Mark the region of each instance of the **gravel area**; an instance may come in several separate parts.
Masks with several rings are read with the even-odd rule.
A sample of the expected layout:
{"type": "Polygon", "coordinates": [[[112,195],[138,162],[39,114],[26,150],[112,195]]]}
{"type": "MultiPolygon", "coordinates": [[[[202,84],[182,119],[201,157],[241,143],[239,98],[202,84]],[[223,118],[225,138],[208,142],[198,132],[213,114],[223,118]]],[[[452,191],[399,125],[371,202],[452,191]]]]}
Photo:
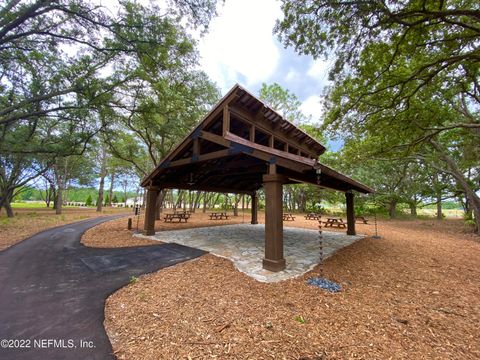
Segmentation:
{"type": "MultiPolygon", "coordinates": [[[[306,279],[318,275],[316,269],[298,278],[277,283],[260,283],[236,270],[230,261],[209,255],[144,276],[113,294],[107,300],[105,310],[105,326],[118,359],[332,359],[358,358],[371,359],[399,358],[420,359],[480,359],[480,334],[477,327],[480,322],[480,244],[476,236],[463,233],[461,221],[381,221],[380,226],[381,239],[365,238],[339,251],[325,262],[324,277],[341,285],[342,292],[332,293],[307,284],[306,279]]],[[[374,227],[360,224],[358,231],[371,234],[374,227]]]]}
{"type": "MultiPolygon", "coordinates": [[[[254,225],[250,224],[234,224],[229,225],[166,231],[159,231],[154,236],[136,235],[149,239],[169,243],[175,243],[207,251],[214,255],[226,258],[232,261],[237,269],[259,281],[266,282],[276,282],[299,276],[313,269],[320,261],[320,248],[318,230],[306,229],[284,225],[283,234],[283,244],[286,267],[283,271],[273,272],[263,269],[262,263],[265,253],[265,224],[254,225]]],[[[362,238],[362,235],[352,236],[337,232],[323,231],[323,259],[327,258],[343,247],[348,246],[362,238]]]]}

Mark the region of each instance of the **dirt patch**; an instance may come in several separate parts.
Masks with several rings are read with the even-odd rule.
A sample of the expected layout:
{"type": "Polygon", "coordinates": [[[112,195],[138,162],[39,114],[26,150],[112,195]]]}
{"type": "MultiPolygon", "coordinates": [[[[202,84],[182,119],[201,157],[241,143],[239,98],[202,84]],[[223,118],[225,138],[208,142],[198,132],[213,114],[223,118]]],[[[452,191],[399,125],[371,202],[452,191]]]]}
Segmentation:
{"type": "MultiPolygon", "coordinates": [[[[461,232],[461,221],[383,221],[380,225],[381,240],[364,239],[340,251],[325,262],[325,276],[342,284],[344,291],[335,295],[305,284],[305,280],[319,269],[300,278],[272,284],[260,283],[235,270],[230,261],[210,255],[141,277],[137,282],[119,290],[106,300],[105,325],[116,354],[120,359],[189,359],[202,358],[263,359],[276,358],[295,359],[348,358],[427,358],[480,359],[480,334],[477,329],[480,318],[480,289],[478,282],[480,271],[480,244],[461,232]]],[[[373,227],[359,224],[359,232],[372,233],[373,227]]],[[[305,222],[313,227],[315,222],[305,222]]]]}
{"type": "Polygon", "coordinates": [[[46,208],[31,208],[27,209],[14,209],[15,213],[15,218],[7,218],[3,211],[0,215],[0,251],[19,242],[41,231],[54,227],[86,219],[125,213],[127,209],[106,208],[101,212],[97,212],[92,208],[64,208],[62,215],[56,215],[54,210],[46,208]]]}

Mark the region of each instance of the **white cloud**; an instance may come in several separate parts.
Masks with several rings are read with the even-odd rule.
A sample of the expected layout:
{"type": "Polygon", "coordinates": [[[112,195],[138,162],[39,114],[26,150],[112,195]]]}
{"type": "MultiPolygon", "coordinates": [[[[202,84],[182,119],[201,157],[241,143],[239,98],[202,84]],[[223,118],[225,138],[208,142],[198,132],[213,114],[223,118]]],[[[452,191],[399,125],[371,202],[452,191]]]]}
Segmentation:
{"type": "Polygon", "coordinates": [[[307,98],[302,104],[300,108],[302,112],[308,116],[312,116],[312,122],[315,124],[322,123],[323,121],[322,116],[323,118],[323,111],[321,103],[321,99],[320,96],[314,95],[312,95],[307,98]]]}
{"type": "Polygon", "coordinates": [[[327,78],[330,65],[328,61],[318,60],[314,61],[313,61],[307,73],[310,77],[323,80],[327,78]]]}
{"type": "Polygon", "coordinates": [[[292,69],[290,69],[285,77],[285,79],[288,83],[289,82],[296,79],[299,75],[300,74],[296,71],[292,69]]]}
{"type": "Polygon", "coordinates": [[[219,16],[211,22],[208,34],[200,40],[199,48],[201,57],[200,64],[204,71],[221,87],[224,92],[229,89],[238,81],[248,87],[266,80],[276,71],[280,56],[272,31],[276,19],[282,16],[278,1],[272,0],[227,0],[219,12],[219,16]]]}

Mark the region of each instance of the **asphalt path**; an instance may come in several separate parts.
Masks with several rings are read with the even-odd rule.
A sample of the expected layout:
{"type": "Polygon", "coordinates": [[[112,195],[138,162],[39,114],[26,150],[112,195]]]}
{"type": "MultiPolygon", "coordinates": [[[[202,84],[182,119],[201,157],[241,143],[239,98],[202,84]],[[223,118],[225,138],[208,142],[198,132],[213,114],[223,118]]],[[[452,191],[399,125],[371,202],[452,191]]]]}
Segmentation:
{"type": "Polygon", "coordinates": [[[116,216],[83,221],[43,231],[5,250],[0,252],[0,359],[114,359],[111,345],[103,327],[105,299],[113,292],[129,283],[132,277],[147,273],[201,256],[204,251],[172,243],[129,248],[102,249],[85,247],[80,242],[81,235],[91,227],[114,218],[116,216]]]}

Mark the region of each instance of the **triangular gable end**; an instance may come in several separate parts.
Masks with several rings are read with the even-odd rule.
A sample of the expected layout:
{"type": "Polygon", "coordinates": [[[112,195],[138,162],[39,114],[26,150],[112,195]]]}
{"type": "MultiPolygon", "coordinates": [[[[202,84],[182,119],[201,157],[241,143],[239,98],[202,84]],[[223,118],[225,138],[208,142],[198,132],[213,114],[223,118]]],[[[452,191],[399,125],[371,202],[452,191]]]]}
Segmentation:
{"type": "Polygon", "coordinates": [[[147,177],[142,180],[142,186],[148,186],[152,184],[152,179],[165,169],[175,166],[180,166],[230,155],[237,153],[243,153],[269,163],[273,162],[296,171],[302,171],[315,165],[317,157],[325,151],[325,147],[300,129],[295,126],[246,90],[237,84],[225,95],[179,145],[172,150],[147,177]]]}

